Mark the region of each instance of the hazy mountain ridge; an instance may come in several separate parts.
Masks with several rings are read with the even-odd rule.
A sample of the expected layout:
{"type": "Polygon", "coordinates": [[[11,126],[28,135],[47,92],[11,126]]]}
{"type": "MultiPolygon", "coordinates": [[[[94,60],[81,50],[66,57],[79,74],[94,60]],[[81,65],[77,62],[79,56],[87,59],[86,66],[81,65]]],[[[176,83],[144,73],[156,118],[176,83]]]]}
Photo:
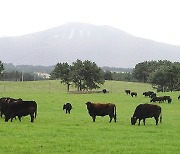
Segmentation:
{"type": "Polygon", "coordinates": [[[151,40],[135,37],[127,33],[115,28],[107,26],[97,26],[88,24],[80,23],[67,23],[67,24],[44,31],[39,32],[16,37],[1,37],[0,40],[1,61],[8,63],[10,62],[17,65],[21,64],[36,65],[45,65],[43,66],[54,65],[60,62],[66,62],[70,63],[76,61],[76,59],[87,60],[95,61],[99,66],[103,66],[124,67],[124,68],[133,67],[139,62],[147,60],[153,60],[166,59],[172,61],[179,61],[180,53],[180,46],[176,46],[163,43],[156,42],[151,40]]]}

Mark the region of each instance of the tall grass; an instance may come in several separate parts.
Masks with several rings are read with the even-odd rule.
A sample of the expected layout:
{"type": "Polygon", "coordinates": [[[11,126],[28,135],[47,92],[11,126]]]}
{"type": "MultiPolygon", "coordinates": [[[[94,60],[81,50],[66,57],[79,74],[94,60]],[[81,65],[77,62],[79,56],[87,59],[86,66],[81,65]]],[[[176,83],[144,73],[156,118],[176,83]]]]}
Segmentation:
{"type": "MultiPolygon", "coordinates": [[[[180,99],[178,102],[177,97],[180,93],[180,92],[158,93],[158,95],[170,95],[173,99],[172,104],[164,103],[159,104],[162,108],[163,122],[157,126],[155,124],[155,120],[152,118],[146,120],[146,126],[130,125],[130,119],[136,106],[141,103],[145,103],[150,101],[150,99],[143,96],[142,91],[152,90],[151,85],[147,84],[126,82],[108,81],[102,86],[111,92],[107,94],[67,94],[66,89],[66,85],[61,84],[59,81],[39,81],[37,82],[0,82],[0,97],[6,97],[21,98],[25,100],[35,100],[38,104],[38,113],[37,118],[34,123],[30,123],[30,117],[28,116],[23,118],[21,123],[17,120],[6,123],[3,118],[0,121],[0,132],[1,136],[0,141],[0,153],[104,153],[147,153],[151,154],[158,153],[179,153],[180,149],[180,135],[179,131],[180,125],[180,99]],[[117,105],[117,123],[109,123],[109,117],[97,117],[94,124],[88,113],[85,104],[87,101],[98,102],[111,102],[117,105]],[[63,103],[69,102],[74,106],[70,115],[66,114],[62,109],[63,103]],[[131,96],[127,96],[124,92],[125,89],[129,89],[138,92],[138,96],[133,98],[131,96]]],[[[70,88],[74,90],[76,88],[72,87],[70,88]]]]}

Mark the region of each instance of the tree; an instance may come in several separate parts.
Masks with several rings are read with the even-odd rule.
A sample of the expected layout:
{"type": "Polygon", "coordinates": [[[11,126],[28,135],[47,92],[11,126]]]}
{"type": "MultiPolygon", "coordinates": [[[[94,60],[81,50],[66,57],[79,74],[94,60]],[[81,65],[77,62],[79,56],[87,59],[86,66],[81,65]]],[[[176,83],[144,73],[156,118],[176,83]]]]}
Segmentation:
{"type": "Polygon", "coordinates": [[[155,88],[157,88],[158,91],[163,91],[161,92],[168,91],[179,90],[180,88],[180,64],[179,66],[174,64],[170,64],[172,65],[165,66],[163,65],[161,66],[151,74],[150,78],[150,82],[152,83],[155,88]]]}
{"type": "Polygon", "coordinates": [[[4,69],[3,63],[0,61],[0,80],[2,77],[2,73],[4,69]]]}
{"type": "Polygon", "coordinates": [[[73,82],[79,91],[86,90],[90,90],[94,89],[99,88],[99,85],[104,83],[104,80],[103,73],[102,69],[97,66],[95,62],[93,62],[86,60],[83,63],[81,60],[77,59],[77,61],[73,63],[72,68],[72,76],[73,82]]]}
{"type": "Polygon", "coordinates": [[[52,73],[53,75],[54,76],[59,79],[61,79],[61,83],[63,83],[67,85],[67,91],[69,91],[69,88],[71,84],[72,79],[71,76],[71,67],[67,62],[65,63],[58,63],[55,67],[55,68],[52,73]]]}
{"type": "Polygon", "coordinates": [[[104,73],[104,79],[107,80],[112,80],[112,73],[110,71],[106,70],[104,73]]]}
{"type": "Polygon", "coordinates": [[[140,82],[144,82],[145,84],[148,80],[148,74],[149,76],[148,71],[148,62],[146,61],[144,62],[138,63],[135,67],[134,71],[133,69],[133,74],[134,78],[138,80],[140,82]]]}

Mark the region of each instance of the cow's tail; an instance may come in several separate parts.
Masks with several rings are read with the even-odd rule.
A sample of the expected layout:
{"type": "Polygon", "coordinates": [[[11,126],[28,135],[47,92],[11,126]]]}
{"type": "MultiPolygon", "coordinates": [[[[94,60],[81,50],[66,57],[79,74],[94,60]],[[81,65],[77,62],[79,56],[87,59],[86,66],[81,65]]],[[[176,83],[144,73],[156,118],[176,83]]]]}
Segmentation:
{"type": "Polygon", "coordinates": [[[36,107],[35,114],[35,119],[37,115],[37,105],[36,107]]]}
{"type": "Polygon", "coordinates": [[[162,123],[162,111],[160,107],[160,123],[162,123]]]}
{"type": "Polygon", "coordinates": [[[116,111],[116,105],[114,105],[114,120],[116,123],[116,116],[117,118],[116,111]]]}

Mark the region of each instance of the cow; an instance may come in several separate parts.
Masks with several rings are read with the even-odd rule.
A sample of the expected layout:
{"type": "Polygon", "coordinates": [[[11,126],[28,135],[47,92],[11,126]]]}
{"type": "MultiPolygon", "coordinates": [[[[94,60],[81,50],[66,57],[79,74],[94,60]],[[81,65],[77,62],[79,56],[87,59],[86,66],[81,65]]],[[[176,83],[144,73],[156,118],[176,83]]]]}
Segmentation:
{"type": "Polygon", "coordinates": [[[116,122],[116,105],[111,103],[103,104],[99,103],[95,103],[87,102],[88,103],[84,103],[87,105],[87,109],[89,114],[92,118],[93,122],[95,122],[96,116],[104,116],[109,115],[110,119],[109,123],[110,122],[111,122],[114,117],[114,122],[116,122]]]}
{"type": "Polygon", "coordinates": [[[160,96],[158,97],[154,97],[149,101],[151,102],[155,102],[159,101],[159,103],[166,101],[165,100],[164,96],[160,96]]]}
{"type": "Polygon", "coordinates": [[[72,108],[72,105],[69,103],[67,103],[63,105],[63,110],[66,109],[66,114],[69,113],[69,115],[72,108]]]}
{"type": "Polygon", "coordinates": [[[108,92],[106,91],[108,90],[104,89],[102,91],[104,94],[108,92]]]}
{"type": "Polygon", "coordinates": [[[160,123],[162,123],[162,118],[161,107],[157,105],[151,104],[144,103],[146,104],[141,104],[137,106],[132,117],[131,118],[131,124],[134,125],[136,124],[137,119],[139,119],[139,124],[137,125],[140,125],[140,122],[142,119],[145,126],[145,120],[146,118],[150,118],[154,117],[156,121],[156,125],[158,125],[159,117],[160,115],[160,123]]]}
{"type": "Polygon", "coordinates": [[[137,92],[131,92],[131,96],[134,97],[132,96],[137,96],[137,92]]]}
{"type": "Polygon", "coordinates": [[[153,93],[154,95],[154,92],[152,91],[146,91],[148,92],[143,92],[144,97],[145,96],[147,96],[151,97],[153,93]]]}
{"type": "Polygon", "coordinates": [[[180,94],[178,97],[178,101],[180,98],[180,94]]]}
{"type": "Polygon", "coordinates": [[[156,93],[152,93],[150,96],[151,99],[157,96],[156,93]]]}
{"type": "Polygon", "coordinates": [[[125,92],[128,96],[129,93],[130,96],[131,91],[129,90],[125,90],[125,92]]]}
{"type": "Polygon", "coordinates": [[[172,102],[172,98],[169,96],[163,96],[165,101],[169,101],[167,102],[170,103],[172,102]]]}
{"type": "Polygon", "coordinates": [[[10,104],[15,101],[22,101],[22,99],[21,98],[17,99],[12,98],[8,97],[4,97],[0,99],[0,105],[1,119],[3,114],[4,116],[7,111],[9,103],[10,104]]]}
{"type": "Polygon", "coordinates": [[[31,119],[31,122],[34,122],[35,117],[36,119],[37,111],[37,103],[34,101],[13,101],[12,103],[8,104],[7,112],[5,114],[5,122],[9,122],[8,121],[10,118],[12,123],[13,118],[17,116],[19,119],[20,122],[23,115],[24,116],[30,115],[31,119]]]}

